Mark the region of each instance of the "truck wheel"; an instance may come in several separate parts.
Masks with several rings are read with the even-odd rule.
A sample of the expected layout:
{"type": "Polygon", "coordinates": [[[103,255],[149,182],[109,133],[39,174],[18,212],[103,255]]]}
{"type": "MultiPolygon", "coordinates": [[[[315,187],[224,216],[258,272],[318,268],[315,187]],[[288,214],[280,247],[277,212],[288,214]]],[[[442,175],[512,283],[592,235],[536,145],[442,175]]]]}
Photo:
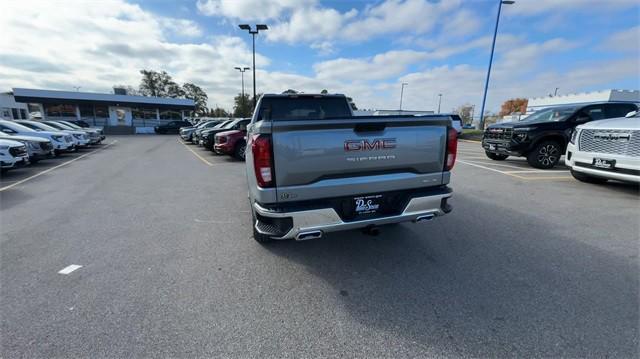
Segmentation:
{"type": "Polygon", "coordinates": [[[562,154],[562,147],[558,142],[554,141],[541,141],[527,156],[527,162],[533,167],[543,169],[550,169],[554,167],[559,161],[562,154]]]}
{"type": "Polygon", "coordinates": [[[608,181],[608,179],[604,178],[596,177],[585,174],[571,169],[570,172],[573,177],[578,180],[582,182],[596,184],[602,184],[608,181]]]}
{"type": "Polygon", "coordinates": [[[253,236],[254,240],[255,240],[260,243],[267,243],[273,241],[273,239],[272,238],[268,236],[258,232],[255,225],[256,225],[257,219],[256,217],[253,209],[251,209],[252,219],[252,224],[253,236]]]}
{"type": "Polygon", "coordinates": [[[243,161],[245,160],[246,142],[244,141],[240,141],[236,146],[234,152],[234,157],[239,160],[243,161]]]}
{"type": "Polygon", "coordinates": [[[506,155],[498,154],[486,151],[485,153],[487,157],[493,160],[498,161],[502,161],[508,158],[510,156],[506,155]]]}

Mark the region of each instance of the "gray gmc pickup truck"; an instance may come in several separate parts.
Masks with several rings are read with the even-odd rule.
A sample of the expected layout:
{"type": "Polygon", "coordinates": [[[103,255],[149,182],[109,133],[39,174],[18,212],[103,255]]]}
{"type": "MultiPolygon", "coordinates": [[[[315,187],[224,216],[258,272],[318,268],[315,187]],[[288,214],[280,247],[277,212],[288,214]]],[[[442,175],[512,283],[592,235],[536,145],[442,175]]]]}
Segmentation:
{"type": "Polygon", "coordinates": [[[457,151],[457,133],[451,126],[451,119],[448,115],[406,116],[353,116],[349,102],[344,95],[283,95],[264,94],[259,101],[247,133],[246,163],[254,236],[259,243],[279,239],[307,240],[320,237],[327,232],[357,228],[370,229],[376,226],[408,221],[419,222],[449,213],[452,207],[447,203],[453,192],[448,186],[457,151]]]}

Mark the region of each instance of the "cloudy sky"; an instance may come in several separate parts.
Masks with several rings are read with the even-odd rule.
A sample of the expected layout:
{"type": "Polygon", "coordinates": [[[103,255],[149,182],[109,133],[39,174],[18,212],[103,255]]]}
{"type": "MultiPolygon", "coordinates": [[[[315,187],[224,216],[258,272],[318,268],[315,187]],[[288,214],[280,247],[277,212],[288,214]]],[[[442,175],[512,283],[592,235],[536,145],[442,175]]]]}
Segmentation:
{"type": "MultiPolygon", "coordinates": [[[[257,37],[257,80],[259,92],[281,92],[289,88],[309,92],[324,90],[351,95],[360,108],[394,109],[398,107],[401,82],[407,82],[403,108],[419,110],[436,109],[439,92],[443,94],[442,109],[447,111],[464,103],[480,105],[497,9],[497,0],[377,0],[373,1],[269,0],[111,0],[61,1],[3,0],[0,15],[0,91],[21,87],[68,90],[81,85],[81,91],[111,92],[113,84],[139,85],[139,69],[165,70],[180,82],[193,82],[203,87],[209,94],[209,105],[231,109],[233,96],[240,91],[240,75],[233,67],[251,64],[251,37],[236,26],[241,23],[265,23],[271,28],[257,37]]],[[[640,66],[640,6],[637,0],[516,0],[516,4],[503,6],[487,108],[494,110],[507,98],[545,96],[559,87],[559,94],[612,88],[639,89],[640,66]]],[[[247,71],[246,88],[250,90],[251,75],[247,71]]]]}

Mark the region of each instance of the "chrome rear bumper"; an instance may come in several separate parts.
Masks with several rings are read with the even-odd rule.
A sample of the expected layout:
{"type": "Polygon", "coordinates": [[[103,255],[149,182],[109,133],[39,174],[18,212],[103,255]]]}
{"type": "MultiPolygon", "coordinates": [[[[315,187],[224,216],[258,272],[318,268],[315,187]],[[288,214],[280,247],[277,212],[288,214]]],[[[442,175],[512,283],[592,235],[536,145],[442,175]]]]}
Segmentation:
{"type": "MultiPolygon", "coordinates": [[[[346,230],[396,223],[413,221],[417,222],[441,216],[451,211],[450,207],[443,199],[451,198],[452,192],[447,193],[412,198],[407,205],[402,213],[398,215],[348,222],[343,221],[333,208],[326,208],[288,212],[277,212],[264,208],[257,203],[253,205],[256,213],[263,217],[276,218],[291,218],[293,222],[292,228],[283,236],[273,237],[275,239],[305,239],[306,234],[320,232],[319,236],[310,236],[316,239],[323,233],[346,230]]],[[[270,234],[262,231],[256,222],[255,229],[262,234],[270,234]]]]}

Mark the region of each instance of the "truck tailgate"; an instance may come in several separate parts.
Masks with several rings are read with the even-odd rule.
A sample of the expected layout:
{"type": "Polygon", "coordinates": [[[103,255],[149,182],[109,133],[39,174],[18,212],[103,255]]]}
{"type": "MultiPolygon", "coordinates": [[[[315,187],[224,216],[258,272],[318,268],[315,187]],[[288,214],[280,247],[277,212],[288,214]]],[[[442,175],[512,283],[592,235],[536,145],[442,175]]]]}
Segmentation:
{"type": "Polygon", "coordinates": [[[443,172],[449,117],[372,116],[342,119],[279,121],[272,124],[272,134],[278,201],[297,201],[318,198],[336,197],[361,193],[369,193],[443,185],[443,172]]]}

